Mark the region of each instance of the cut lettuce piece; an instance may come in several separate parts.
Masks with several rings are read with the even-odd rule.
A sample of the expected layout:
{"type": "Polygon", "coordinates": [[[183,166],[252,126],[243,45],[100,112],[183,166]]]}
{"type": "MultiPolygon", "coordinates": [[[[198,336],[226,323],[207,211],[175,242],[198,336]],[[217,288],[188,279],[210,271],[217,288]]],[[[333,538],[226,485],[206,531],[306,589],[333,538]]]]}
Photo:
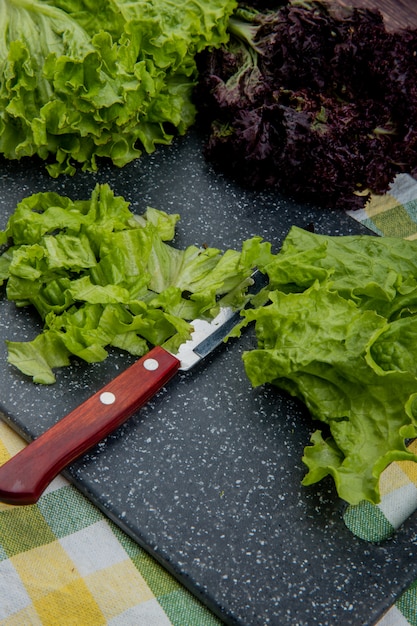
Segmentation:
{"type": "Polygon", "coordinates": [[[32,342],[7,342],[8,352],[8,361],[15,366],[23,373],[32,377],[35,383],[44,384],[51,384],[55,382],[55,376],[53,372],[53,368],[68,366],[70,362],[69,357],[69,353],[62,341],[60,336],[52,332],[39,334],[32,342]]]}
{"type": "Polygon", "coordinates": [[[324,429],[313,432],[310,445],[305,448],[303,460],[309,470],[302,483],[309,486],[327,476],[332,476],[339,496],[353,505],[364,499],[376,503],[380,498],[378,482],[381,472],[391,462],[397,460],[417,461],[417,457],[407,450],[406,439],[417,437],[417,368],[415,361],[417,342],[416,292],[417,266],[417,242],[368,236],[332,237],[317,235],[292,227],[281,250],[265,268],[271,280],[270,305],[244,311],[245,323],[255,321],[258,347],[243,356],[246,372],[253,385],[272,383],[303,401],[314,419],[325,423],[324,429]]]}
{"type": "Polygon", "coordinates": [[[8,342],[8,357],[10,362],[35,381],[48,384],[55,380],[54,369],[68,364],[72,355],[91,363],[107,358],[109,346],[123,349],[137,356],[143,355],[152,345],[162,345],[175,352],[190,336],[192,329],[190,322],[197,317],[212,318],[223,303],[238,308],[247,300],[251,272],[261,258],[270,260],[269,248],[256,238],[245,242],[242,252],[192,246],[181,250],[170,245],[179,217],[149,207],[142,216],[133,216],[125,199],[115,196],[108,185],[96,185],[89,200],[73,200],[49,193],[38,193],[21,201],[2,233],[11,244],[0,257],[0,278],[4,281],[7,297],[19,306],[34,305],[44,323],[43,333],[30,342],[8,342]]]}
{"type": "Polygon", "coordinates": [[[332,288],[344,297],[358,302],[361,307],[371,308],[389,317],[401,315],[402,306],[412,302],[417,292],[417,241],[409,241],[392,237],[356,236],[334,237],[314,234],[293,226],[284,242],[281,252],[267,268],[272,284],[283,291],[301,290],[309,286],[317,279],[321,284],[328,279],[332,288]]]}

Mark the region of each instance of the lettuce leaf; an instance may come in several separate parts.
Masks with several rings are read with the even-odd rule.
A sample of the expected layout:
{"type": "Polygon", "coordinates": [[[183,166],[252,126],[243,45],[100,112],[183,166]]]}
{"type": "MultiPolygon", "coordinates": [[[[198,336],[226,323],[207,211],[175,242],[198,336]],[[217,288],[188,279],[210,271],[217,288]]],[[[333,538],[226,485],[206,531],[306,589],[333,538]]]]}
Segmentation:
{"type": "Polygon", "coordinates": [[[62,173],[73,174],[79,165],[85,170],[97,170],[97,159],[107,157],[119,168],[146,152],[152,152],[158,144],[168,144],[176,133],[183,134],[195,120],[195,109],[191,96],[197,74],[195,54],[208,46],[215,46],[226,40],[227,21],[236,4],[234,0],[187,0],[177,5],[166,0],[138,0],[134,3],[123,0],[59,0],[46,2],[39,0],[0,0],[0,153],[10,160],[36,155],[47,162],[46,168],[54,178],[62,173]]]}
{"type": "Polygon", "coordinates": [[[256,238],[246,241],[241,252],[191,246],[181,251],[170,245],[179,216],[149,207],[142,216],[134,216],[124,198],[115,196],[108,185],[97,185],[88,200],[73,200],[50,192],[35,194],[21,201],[0,235],[0,241],[9,242],[9,246],[0,257],[0,284],[4,283],[7,297],[19,306],[34,305],[44,323],[44,331],[30,342],[8,342],[8,360],[37,383],[49,384],[55,381],[54,368],[69,365],[72,355],[91,363],[106,359],[108,346],[124,349],[137,356],[144,354],[154,345],[163,345],[174,352],[190,335],[192,328],[190,322],[197,317],[213,318],[222,304],[239,307],[246,301],[250,275],[259,258],[270,259],[269,246],[256,238]]]}
{"type": "Polygon", "coordinates": [[[303,460],[309,470],[302,483],[308,486],[329,475],[333,478],[338,494],[351,505],[365,499],[375,503],[380,499],[378,484],[380,473],[393,460],[417,461],[417,457],[406,449],[406,439],[417,436],[417,367],[414,356],[417,348],[417,242],[368,236],[334,237],[313,234],[293,226],[280,252],[266,268],[271,282],[270,305],[244,311],[246,323],[255,320],[258,348],[243,355],[246,371],[253,385],[272,383],[303,401],[314,419],[324,423],[323,429],[315,431],[305,449],[303,460]]]}

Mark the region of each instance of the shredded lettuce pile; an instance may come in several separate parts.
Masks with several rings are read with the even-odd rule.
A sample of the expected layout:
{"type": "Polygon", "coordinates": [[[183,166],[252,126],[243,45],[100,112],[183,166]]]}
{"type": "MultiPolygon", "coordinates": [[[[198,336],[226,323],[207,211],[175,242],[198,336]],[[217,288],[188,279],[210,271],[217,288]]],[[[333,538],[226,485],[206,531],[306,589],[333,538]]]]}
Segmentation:
{"type": "Polygon", "coordinates": [[[270,279],[270,305],[244,311],[245,323],[255,320],[258,348],[243,354],[245,369],[254,386],[271,383],[285,390],[305,403],[314,419],[324,422],[323,430],[316,430],[311,437],[311,445],[306,446],[303,459],[309,470],[302,483],[309,486],[330,474],[340,497],[353,505],[364,499],[376,503],[380,500],[378,483],[381,472],[391,461],[417,459],[406,447],[406,439],[417,437],[417,241],[367,236],[333,237],[313,234],[293,226],[281,250],[265,269],[270,279]]]}
{"type": "Polygon", "coordinates": [[[177,3],[167,0],[0,0],[0,153],[10,160],[35,155],[47,161],[48,172],[55,177],[62,173],[73,174],[77,165],[87,170],[97,170],[97,159],[104,156],[120,167],[146,152],[152,152],[158,144],[170,143],[175,133],[183,134],[194,121],[195,111],[191,96],[197,74],[194,56],[207,47],[219,45],[227,39],[226,31],[228,19],[236,4],[233,0],[187,0],[177,3]]]}
{"type": "Polygon", "coordinates": [[[230,249],[223,253],[215,248],[190,246],[182,251],[170,245],[179,216],[148,207],[143,216],[134,216],[124,198],[114,195],[109,185],[97,185],[88,200],[73,200],[52,192],[37,193],[22,200],[9,220],[5,230],[0,232],[0,244],[6,247],[0,258],[0,285],[5,283],[7,297],[19,306],[33,305],[43,320],[44,330],[29,342],[8,342],[8,360],[37,383],[49,384],[55,381],[54,368],[69,365],[72,355],[91,363],[106,359],[108,345],[122,349],[140,357],[154,345],[161,345],[175,352],[179,345],[189,338],[192,328],[190,321],[198,317],[211,319],[222,305],[241,306],[246,302],[251,271],[261,257],[268,256],[269,246],[257,237],[244,242],[240,252],[230,249]]]}

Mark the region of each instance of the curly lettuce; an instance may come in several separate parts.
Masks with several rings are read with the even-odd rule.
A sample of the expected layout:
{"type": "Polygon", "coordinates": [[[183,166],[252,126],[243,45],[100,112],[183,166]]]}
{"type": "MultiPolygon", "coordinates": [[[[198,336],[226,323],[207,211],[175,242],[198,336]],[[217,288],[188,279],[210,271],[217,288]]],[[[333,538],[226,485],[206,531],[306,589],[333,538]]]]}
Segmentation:
{"type": "Polygon", "coordinates": [[[381,473],[391,461],[404,460],[417,461],[417,457],[406,448],[406,440],[417,436],[417,241],[367,236],[333,237],[313,234],[293,226],[280,252],[265,268],[271,281],[270,304],[244,312],[246,322],[255,321],[258,347],[244,354],[245,369],[253,385],[271,383],[303,401],[314,419],[323,423],[323,428],[315,430],[304,452],[303,460],[308,469],[302,484],[311,485],[330,475],[340,497],[353,505],[364,499],[376,503],[380,500],[378,481],[381,473]]]}
{"type": "Polygon", "coordinates": [[[230,40],[218,49],[204,51],[199,60],[200,74],[197,103],[207,128],[206,156],[214,166],[246,187],[275,189],[325,208],[362,209],[371,194],[385,194],[398,172],[417,174],[416,131],[414,121],[417,115],[415,91],[416,75],[414,55],[417,43],[417,29],[388,30],[377,3],[326,2],[314,0],[252,0],[240,3],[229,23],[230,40]]]}
{"type": "Polygon", "coordinates": [[[9,159],[37,156],[46,161],[47,169],[53,178],[61,174],[73,174],[78,166],[85,170],[96,170],[101,157],[109,158],[119,168],[146,152],[152,152],[158,144],[170,143],[174,135],[185,133],[195,119],[195,109],[191,97],[197,74],[194,55],[206,47],[218,45],[226,40],[227,19],[235,6],[234,0],[186,0],[179,4],[163,0],[138,0],[134,2],[123,0],[59,0],[46,2],[39,0],[0,0],[0,153],[9,159]]]}
{"type": "Polygon", "coordinates": [[[30,305],[35,307],[44,325],[43,331],[30,342],[7,342],[9,362],[38,383],[49,384],[55,381],[54,369],[68,365],[74,356],[90,363],[101,361],[107,357],[109,345],[124,350],[136,356],[144,355],[153,345],[162,345],[173,352],[190,337],[192,329],[191,321],[197,317],[211,319],[223,304],[238,307],[245,303],[252,270],[260,256],[268,256],[269,245],[255,238],[244,243],[241,251],[190,246],[182,250],[170,246],[179,217],[149,207],[142,216],[134,216],[124,198],[115,196],[108,185],[97,185],[88,200],[73,200],[52,192],[37,193],[22,200],[9,220],[5,230],[0,232],[0,244],[8,244],[0,259],[0,285],[4,283],[7,297],[21,307],[30,305]]]}

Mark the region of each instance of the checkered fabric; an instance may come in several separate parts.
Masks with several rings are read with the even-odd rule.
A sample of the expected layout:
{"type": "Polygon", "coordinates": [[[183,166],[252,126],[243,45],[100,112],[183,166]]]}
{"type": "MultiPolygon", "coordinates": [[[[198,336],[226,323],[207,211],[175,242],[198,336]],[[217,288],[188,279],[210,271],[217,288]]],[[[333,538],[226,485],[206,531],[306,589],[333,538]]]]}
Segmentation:
{"type": "Polygon", "coordinates": [[[364,209],[357,211],[348,211],[348,215],[381,236],[388,236],[409,239],[417,239],[417,181],[408,174],[400,174],[396,178],[390,188],[389,193],[382,196],[372,196],[370,200],[366,205],[364,209]]]}
{"type": "MultiPolygon", "coordinates": [[[[57,477],[35,506],[15,507],[0,503],[0,626],[96,626],[108,624],[114,626],[219,626],[220,622],[169,574],[62,477],[57,477]]],[[[5,423],[0,422],[0,466],[25,444],[5,423]]]]}
{"type": "Polygon", "coordinates": [[[412,585],[409,588],[396,603],[375,626],[417,626],[417,582],[412,585]]]}
{"type": "MultiPolygon", "coordinates": [[[[391,464],[381,475],[380,484],[381,502],[376,506],[368,502],[362,502],[358,505],[348,507],[345,512],[344,521],[351,531],[360,538],[373,542],[379,542],[389,538],[400,526],[417,508],[417,464],[410,461],[399,461],[391,464]]],[[[417,454],[417,441],[415,440],[408,446],[411,451],[417,454]]]]}

